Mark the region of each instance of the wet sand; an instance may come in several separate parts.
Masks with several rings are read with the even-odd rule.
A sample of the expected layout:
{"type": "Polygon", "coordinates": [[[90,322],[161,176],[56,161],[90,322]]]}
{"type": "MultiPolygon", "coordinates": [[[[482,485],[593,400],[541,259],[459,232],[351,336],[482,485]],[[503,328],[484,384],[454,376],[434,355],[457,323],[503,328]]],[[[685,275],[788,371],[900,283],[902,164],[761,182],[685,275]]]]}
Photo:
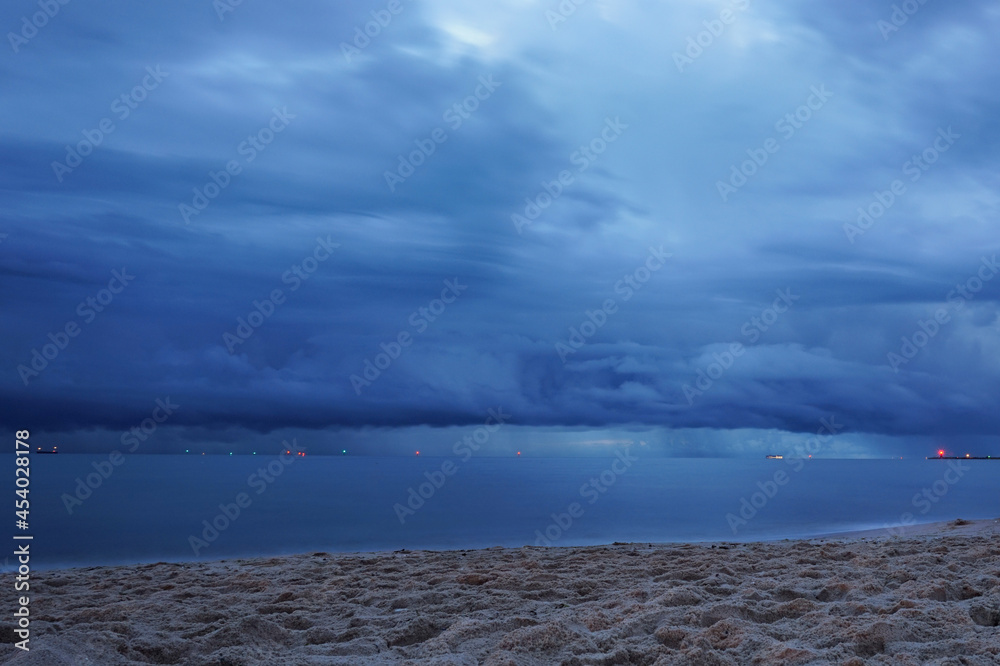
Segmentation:
{"type": "Polygon", "coordinates": [[[40,572],[32,581],[32,649],[28,654],[16,649],[8,616],[0,620],[0,663],[59,665],[180,664],[228,666],[266,664],[278,666],[389,664],[515,665],[700,664],[999,664],[1000,653],[1000,520],[910,527],[902,538],[879,531],[808,540],[737,544],[617,544],[613,546],[339,554],[314,553],[287,557],[197,563],[104,567],[40,572]]]}

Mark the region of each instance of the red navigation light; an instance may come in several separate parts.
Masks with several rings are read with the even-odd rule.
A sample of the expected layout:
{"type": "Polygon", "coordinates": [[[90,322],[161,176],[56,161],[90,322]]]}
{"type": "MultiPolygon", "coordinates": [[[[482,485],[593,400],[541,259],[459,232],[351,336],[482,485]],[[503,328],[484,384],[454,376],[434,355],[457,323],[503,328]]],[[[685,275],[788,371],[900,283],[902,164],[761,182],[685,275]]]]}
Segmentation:
{"type": "Polygon", "coordinates": [[[520,457],[521,453],[519,450],[517,453],[518,457],[519,455],[520,457]]]}
{"type": "Polygon", "coordinates": [[[419,450],[415,452],[415,455],[419,456],[420,455],[420,451],[419,450]]]}
{"type": "Polygon", "coordinates": [[[939,457],[943,457],[945,452],[944,450],[939,450],[938,453],[939,457]]]}

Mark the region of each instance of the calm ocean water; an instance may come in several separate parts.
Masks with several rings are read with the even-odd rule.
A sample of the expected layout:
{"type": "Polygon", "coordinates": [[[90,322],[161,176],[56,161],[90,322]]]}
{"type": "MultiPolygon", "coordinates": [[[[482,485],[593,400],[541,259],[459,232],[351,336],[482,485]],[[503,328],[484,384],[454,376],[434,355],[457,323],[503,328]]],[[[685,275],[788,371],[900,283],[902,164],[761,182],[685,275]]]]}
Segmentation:
{"type": "Polygon", "coordinates": [[[221,558],[303,552],[511,546],[539,543],[540,534],[553,545],[581,545],[628,541],[757,540],[804,536],[912,522],[1000,517],[1000,461],[969,461],[956,467],[939,460],[787,460],[572,458],[445,458],[303,457],[282,467],[275,456],[130,456],[68,513],[66,496],[77,497],[77,479],[85,480],[108,456],[32,456],[31,505],[32,563],[47,567],[221,558]],[[255,472],[269,465],[281,475],[255,472]],[[452,475],[439,471],[447,463],[452,475]]]}

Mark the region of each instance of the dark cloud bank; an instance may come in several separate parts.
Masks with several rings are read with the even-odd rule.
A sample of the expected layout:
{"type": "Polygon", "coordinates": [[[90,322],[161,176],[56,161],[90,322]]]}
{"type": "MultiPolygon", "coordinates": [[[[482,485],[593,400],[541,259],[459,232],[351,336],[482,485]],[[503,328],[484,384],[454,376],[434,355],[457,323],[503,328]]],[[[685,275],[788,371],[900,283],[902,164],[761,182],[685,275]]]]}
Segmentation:
{"type": "Polygon", "coordinates": [[[407,4],[368,40],[353,41],[386,3],[241,5],[219,15],[206,1],[147,4],[68,3],[26,39],[36,3],[12,3],[0,12],[9,47],[3,56],[2,181],[0,420],[6,428],[31,428],[72,450],[108,450],[167,397],[180,405],[148,442],[147,451],[245,449],[297,435],[319,452],[349,444],[362,453],[410,452],[413,442],[447,451],[453,438],[501,405],[513,422],[495,448],[584,455],[609,443],[642,441],[668,455],[753,455],[816,430],[831,414],[845,425],[838,455],[924,455],[930,445],[974,446],[990,454],[1000,427],[1000,321],[997,310],[1000,113],[996,5],[985,2],[924,5],[897,30],[885,30],[893,9],[854,1],[823,9],[804,2],[738,8],[720,36],[698,36],[727,4],[584,6],[552,30],[545,3],[407,4]],[[689,38],[708,43],[681,69],[689,38]]]}

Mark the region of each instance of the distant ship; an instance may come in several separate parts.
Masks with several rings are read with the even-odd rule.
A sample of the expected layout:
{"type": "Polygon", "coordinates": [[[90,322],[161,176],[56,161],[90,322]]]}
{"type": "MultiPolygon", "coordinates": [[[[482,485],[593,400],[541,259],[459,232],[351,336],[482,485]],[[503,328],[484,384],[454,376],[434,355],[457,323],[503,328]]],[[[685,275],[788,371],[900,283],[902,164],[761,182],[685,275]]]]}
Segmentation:
{"type": "Polygon", "coordinates": [[[766,459],[779,459],[777,460],[783,459],[783,455],[768,455],[767,454],[766,459]]]}
{"type": "Polygon", "coordinates": [[[966,454],[963,456],[944,456],[945,450],[939,450],[937,456],[927,456],[925,460],[1000,460],[1000,457],[995,457],[990,455],[984,456],[971,456],[970,454],[966,454]]]}
{"type": "Polygon", "coordinates": [[[58,453],[57,448],[59,448],[54,446],[52,450],[42,450],[40,446],[36,451],[36,454],[56,454],[58,453]]]}

